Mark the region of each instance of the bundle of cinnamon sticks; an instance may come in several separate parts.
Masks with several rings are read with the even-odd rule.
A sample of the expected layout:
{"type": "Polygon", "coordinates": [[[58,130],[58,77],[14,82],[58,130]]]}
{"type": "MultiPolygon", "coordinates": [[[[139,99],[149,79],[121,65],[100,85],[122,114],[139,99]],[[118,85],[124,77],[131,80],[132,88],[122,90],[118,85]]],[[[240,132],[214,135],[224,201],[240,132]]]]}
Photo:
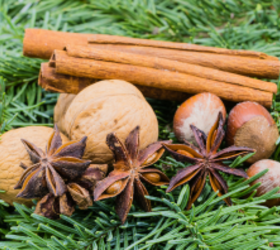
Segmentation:
{"type": "Polygon", "coordinates": [[[48,90],[76,94],[87,86],[101,79],[121,79],[133,83],[143,92],[144,96],[160,99],[183,101],[190,95],[202,92],[211,92],[226,100],[237,102],[244,101],[255,101],[267,107],[272,105],[273,93],[277,93],[277,84],[257,79],[251,77],[275,79],[279,78],[280,66],[279,59],[260,52],[215,48],[183,43],[166,42],[107,35],[81,34],[59,32],[37,29],[26,29],[23,52],[25,56],[50,59],[48,63],[42,63],[39,79],[39,85],[48,90]]]}

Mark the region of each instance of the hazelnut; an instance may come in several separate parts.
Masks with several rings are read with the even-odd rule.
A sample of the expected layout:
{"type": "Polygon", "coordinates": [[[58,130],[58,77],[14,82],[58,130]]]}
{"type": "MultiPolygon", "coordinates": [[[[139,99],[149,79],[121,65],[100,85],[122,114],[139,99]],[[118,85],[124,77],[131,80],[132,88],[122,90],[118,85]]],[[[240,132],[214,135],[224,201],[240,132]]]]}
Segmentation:
{"type": "MultiPolygon", "coordinates": [[[[268,192],[277,187],[280,187],[280,163],[276,161],[267,159],[265,159],[257,162],[252,165],[251,166],[247,171],[248,177],[252,177],[257,174],[266,169],[269,169],[269,171],[261,177],[250,184],[251,185],[261,182],[261,184],[257,189],[256,197],[257,196],[261,196],[268,192]]],[[[275,206],[280,204],[280,199],[277,198],[275,199],[268,200],[263,204],[269,207],[275,206]]]]}
{"type": "Polygon", "coordinates": [[[251,102],[247,101],[238,104],[233,108],[229,114],[227,127],[227,131],[226,140],[228,145],[232,145],[251,148],[256,149],[256,154],[250,158],[249,158],[247,162],[252,163],[262,159],[266,159],[270,157],[273,153],[276,147],[276,142],[279,136],[278,128],[269,112],[265,108],[259,104],[255,102],[251,102]]]}
{"type": "Polygon", "coordinates": [[[225,120],[226,115],[226,111],[225,107],[223,103],[219,97],[213,94],[209,93],[201,93],[196,95],[195,95],[185,101],[178,109],[175,114],[173,122],[173,126],[174,132],[178,140],[181,141],[187,140],[187,141],[195,143],[194,135],[189,125],[193,125],[201,130],[207,135],[217,119],[219,112],[221,112],[225,120]]]}

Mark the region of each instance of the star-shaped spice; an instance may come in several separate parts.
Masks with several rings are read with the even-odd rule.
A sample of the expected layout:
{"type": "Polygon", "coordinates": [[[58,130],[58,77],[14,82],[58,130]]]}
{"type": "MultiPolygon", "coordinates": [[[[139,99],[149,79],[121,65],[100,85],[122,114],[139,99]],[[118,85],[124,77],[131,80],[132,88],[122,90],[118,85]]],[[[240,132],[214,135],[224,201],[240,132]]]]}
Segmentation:
{"type": "MultiPolygon", "coordinates": [[[[246,178],[248,177],[245,171],[241,169],[235,169],[225,165],[222,162],[226,160],[232,159],[254,152],[254,150],[249,148],[232,146],[224,149],[218,152],[219,146],[220,146],[225,135],[223,128],[224,122],[223,116],[220,112],[217,120],[211,129],[207,137],[203,131],[192,125],[191,126],[198,148],[185,140],[185,144],[174,144],[172,145],[164,144],[164,146],[171,154],[175,159],[181,162],[186,162],[194,164],[194,165],[186,167],[178,171],[177,175],[171,179],[167,192],[171,191],[177,187],[187,183],[189,183],[191,190],[187,209],[190,209],[192,205],[200,195],[205,185],[206,177],[209,176],[211,186],[215,192],[219,190],[219,196],[225,195],[228,189],[227,184],[218,171],[246,178]]],[[[223,200],[229,205],[232,205],[231,200],[229,197],[223,200]]]]}
{"type": "MultiPolygon", "coordinates": [[[[108,177],[98,183],[94,191],[94,200],[97,201],[117,196],[116,201],[116,212],[120,218],[122,223],[124,223],[126,219],[134,198],[145,211],[151,211],[151,202],[144,196],[149,194],[142,182],[143,181],[155,186],[167,185],[169,181],[168,177],[158,169],[152,168],[146,168],[158,161],[165,151],[162,146],[162,142],[158,142],[151,144],[146,148],[140,151],[139,150],[139,126],[137,126],[128,136],[124,144],[120,140],[114,133],[110,133],[107,137],[107,144],[114,154],[115,161],[114,165],[114,170],[110,173],[108,177]]],[[[165,143],[169,143],[169,141],[165,141],[165,143]]]]}
{"type": "Polygon", "coordinates": [[[59,218],[59,215],[62,214],[69,216],[71,216],[75,209],[76,204],[80,209],[86,209],[90,206],[92,206],[92,201],[89,190],[93,190],[96,183],[100,180],[104,178],[107,172],[107,164],[91,164],[87,169],[81,177],[70,182],[66,184],[67,190],[63,195],[59,196],[55,196],[51,193],[46,194],[37,204],[35,211],[37,214],[53,219],[59,218]]]}
{"type": "Polygon", "coordinates": [[[15,189],[22,189],[16,197],[27,198],[41,198],[50,192],[54,197],[61,196],[67,191],[67,187],[65,181],[70,182],[75,179],[80,178],[91,163],[87,160],[79,159],[83,156],[86,144],[87,137],[82,138],[80,141],[72,141],[62,145],[62,140],[57,125],[55,128],[47,144],[46,150],[45,152],[27,140],[21,139],[28,153],[33,164],[32,166],[28,167],[21,164],[21,167],[25,169],[19,181],[15,187],[15,189]]]}

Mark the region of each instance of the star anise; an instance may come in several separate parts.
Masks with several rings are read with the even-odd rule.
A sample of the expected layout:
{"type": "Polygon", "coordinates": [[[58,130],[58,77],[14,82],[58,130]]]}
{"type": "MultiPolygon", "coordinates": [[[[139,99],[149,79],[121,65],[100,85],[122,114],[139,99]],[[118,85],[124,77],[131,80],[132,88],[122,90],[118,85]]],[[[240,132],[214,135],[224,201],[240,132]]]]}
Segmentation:
{"type": "Polygon", "coordinates": [[[81,177],[70,182],[66,184],[67,190],[63,195],[59,196],[55,196],[51,193],[46,194],[37,204],[35,211],[37,214],[53,219],[59,218],[59,215],[62,214],[69,216],[71,216],[75,209],[76,204],[80,209],[86,209],[90,206],[92,206],[92,201],[91,196],[89,190],[93,190],[97,182],[105,177],[107,172],[107,164],[91,164],[87,169],[81,177]]]}
{"type": "Polygon", "coordinates": [[[52,194],[54,197],[63,196],[68,189],[65,182],[70,182],[81,177],[90,164],[91,161],[80,159],[83,156],[86,144],[87,137],[82,138],[80,141],[72,141],[62,145],[62,140],[57,125],[55,128],[47,144],[46,150],[45,152],[27,140],[21,139],[28,153],[33,164],[32,166],[28,167],[22,164],[21,167],[25,169],[19,181],[15,187],[15,189],[22,189],[16,197],[27,198],[41,198],[48,193],[52,194]]]}
{"type": "MultiPolygon", "coordinates": [[[[175,159],[181,162],[186,162],[194,164],[194,165],[186,167],[178,171],[177,175],[171,179],[167,192],[171,191],[177,187],[187,183],[189,183],[191,190],[187,209],[190,209],[192,205],[200,195],[205,185],[206,177],[209,176],[211,188],[215,191],[219,190],[219,197],[227,193],[228,188],[227,184],[220,174],[219,171],[241,177],[248,178],[248,177],[245,171],[241,169],[230,168],[222,163],[223,161],[237,158],[238,156],[242,156],[255,151],[249,148],[232,146],[224,149],[218,152],[220,146],[225,135],[223,128],[224,122],[223,116],[220,112],[217,120],[210,130],[208,137],[203,132],[191,124],[191,129],[194,135],[198,148],[185,140],[185,144],[175,144],[171,145],[165,144],[163,145],[171,154],[175,159]]],[[[231,200],[229,197],[223,200],[229,205],[232,204],[231,200]]]]}
{"type": "MultiPolygon", "coordinates": [[[[109,175],[109,176],[98,183],[94,191],[94,200],[97,201],[117,196],[116,201],[116,212],[120,218],[122,223],[124,223],[126,219],[134,198],[145,211],[151,211],[151,202],[144,196],[149,194],[142,182],[143,181],[155,186],[167,185],[169,181],[168,177],[158,169],[154,168],[146,168],[157,162],[163,154],[165,150],[162,146],[162,142],[156,142],[150,145],[146,148],[140,151],[139,148],[139,126],[137,126],[128,136],[124,144],[120,140],[114,133],[110,133],[107,137],[107,144],[114,154],[115,162],[113,165],[114,169],[109,175]]],[[[165,141],[165,143],[169,143],[169,141],[165,141]]]]}

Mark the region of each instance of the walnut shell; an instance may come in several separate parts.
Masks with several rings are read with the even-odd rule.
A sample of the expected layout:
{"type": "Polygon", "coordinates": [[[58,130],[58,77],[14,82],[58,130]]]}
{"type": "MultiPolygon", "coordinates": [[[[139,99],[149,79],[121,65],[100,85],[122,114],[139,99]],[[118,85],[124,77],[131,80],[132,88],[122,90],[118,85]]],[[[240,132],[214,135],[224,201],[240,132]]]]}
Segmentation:
{"type": "Polygon", "coordinates": [[[76,96],[75,94],[63,94],[65,93],[61,94],[60,95],[58,99],[56,107],[55,105],[54,114],[54,120],[57,125],[62,133],[66,134],[66,131],[64,130],[64,126],[61,124],[65,122],[64,120],[65,114],[68,108],[76,96]]]}
{"type": "MultiPolygon", "coordinates": [[[[29,158],[29,156],[20,139],[25,139],[33,143],[37,146],[43,150],[45,150],[48,140],[53,130],[52,128],[40,126],[31,126],[22,128],[11,130],[7,132],[1,136],[0,145],[1,158],[0,159],[0,190],[7,191],[4,193],[0,193],[0,198],[11,205],[14,205],[11,203],[16,202],[28,205],[34,204],[29,200],[24,199],[20,198],[16,198],[16,196],[20,190],[15,190],[14,187],[19,180],[21,175],[24,170],[19,166],[21,162],[28,166],[32,164],[29,158]]],[[[62,136],[63,142],[67,142],[68,140],[63,134],[62,136]]]]}
{"type": "MultiPolygon", "coordinates": [[[[66,135],[71,139],[79,139],[86,135],[88,136],[87,145],[85,152],[84,157],[93,161],[93,163],[110,163],[113,159],[113,155],[106,143],[106,135],[114,131],[123,142],[131,131],[138,125],[140,126],[140,148],[143,148],[158,140],[158,124],[156,116],[153,110],[139,90],[131,84],[127,82],[119,80],[105,80],[89,86],[80,92],[74,99],[68,108],[64,117],[62,116],[58,119],[55,113],[56,121],[61,131],[66,131],[66,135]],[[65,122],[60,122],[61,118],[65,122]]],[[[54,112],[65,109],[60,106],[65,104],[62,102],[58,102],[54,112]]]]}

